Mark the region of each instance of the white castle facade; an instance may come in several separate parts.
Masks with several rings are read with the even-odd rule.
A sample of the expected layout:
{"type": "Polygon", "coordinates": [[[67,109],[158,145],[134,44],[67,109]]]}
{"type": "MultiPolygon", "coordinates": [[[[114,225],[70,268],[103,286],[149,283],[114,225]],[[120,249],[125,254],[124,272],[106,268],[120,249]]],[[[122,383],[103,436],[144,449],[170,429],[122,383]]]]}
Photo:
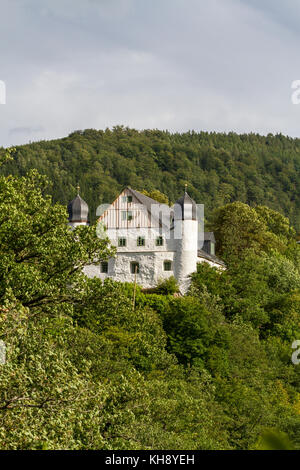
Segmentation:
{"type": "MultiPolygon", "coordinates": [[[[197,263],[206,262],[213,266],[223,269],[225,264],[215,256],[215,239],[213,233],[204,233],[201,229],[196,202],[185,192],[172,208],[161,204],[139,192],[129,188],[124,189],[114,202],[103,210],[98,220],[97,228],[106,236],[117,249],[116,257],[85,268],[85,272],[88,277],[98,277],[103,280],[108,277],[121,282],[136,282],[144,288],[154,287],[159,282],[173,276],[177,279],[181,292],[185,293],[189,286],[189,275],[197,270],[197,263]]],[[[70,226],[74,226],[88,224],[88,206],[79,195],[68,206],[70,226]]]]}

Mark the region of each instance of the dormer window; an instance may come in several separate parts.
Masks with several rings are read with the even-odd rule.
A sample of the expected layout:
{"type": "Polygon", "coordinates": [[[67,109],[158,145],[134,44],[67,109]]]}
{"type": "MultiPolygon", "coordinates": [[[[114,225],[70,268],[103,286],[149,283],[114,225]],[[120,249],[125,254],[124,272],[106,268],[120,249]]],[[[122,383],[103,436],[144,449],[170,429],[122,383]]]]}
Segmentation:
{"type": "Polygon", "coordinates": [[[203,244],[203,251],[204,251],[210,255],[216,256],[215,255],[215,242],[211,240],[205,240],[203,244]]]}

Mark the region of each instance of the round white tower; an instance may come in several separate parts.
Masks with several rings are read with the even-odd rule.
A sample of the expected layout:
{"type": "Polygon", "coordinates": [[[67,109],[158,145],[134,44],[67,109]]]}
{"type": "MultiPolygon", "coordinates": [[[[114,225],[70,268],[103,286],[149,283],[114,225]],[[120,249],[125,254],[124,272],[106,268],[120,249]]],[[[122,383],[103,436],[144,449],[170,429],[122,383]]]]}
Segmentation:
{"type": "Polygon", "coordinates": [[[174,273],[182,293],[186,293],[189,287],[190,283],[189,275],[197,270],[198,243],[198,231],[197,210],[197,206],[195,202],[188,194],[186,189],[184,195],[174,204],[174,233],[176,252],[175,258],[174,273]]]}
{"type": "Polygon", "coordinates": [[[69,225],[74,228],[79,225],[88,225],[88,213],[89,211],[88,204],[80,197],[79,192],[79,187],[78,185],[77,190],[78,192],[76,197],[68,204],[69,221],[69,225]]]}

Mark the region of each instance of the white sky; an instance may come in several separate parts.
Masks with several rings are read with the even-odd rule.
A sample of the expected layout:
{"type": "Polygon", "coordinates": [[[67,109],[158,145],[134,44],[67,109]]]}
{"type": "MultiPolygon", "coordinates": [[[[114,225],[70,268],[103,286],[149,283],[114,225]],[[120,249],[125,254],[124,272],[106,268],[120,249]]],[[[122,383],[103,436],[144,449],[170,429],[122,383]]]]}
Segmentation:
{"type": "Polygon", "coordinates": [[[9,146],[39,140],[62,137],[74,130],[89,128],[103,129],[119,124],[140,129],[147,128],[168,129],[172,131],[202,130],[215,131],[258,132],[262,134],[281,132],[293,136],[300,136],[300,105],[292,105],[292,81],[300,79],[300,1],[294,0],[0,0],[0,79],[6,83],[6,104],[0,104],[0,146],[9,146]]]}

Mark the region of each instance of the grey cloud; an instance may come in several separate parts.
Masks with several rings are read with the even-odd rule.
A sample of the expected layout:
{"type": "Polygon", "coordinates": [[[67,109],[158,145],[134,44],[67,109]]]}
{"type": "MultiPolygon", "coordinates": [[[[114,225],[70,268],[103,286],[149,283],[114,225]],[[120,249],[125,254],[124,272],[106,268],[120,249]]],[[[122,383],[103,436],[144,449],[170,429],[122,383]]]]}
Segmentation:
{"type": "Polygon", "coordinates": [[[42,127],[38,127],[18,127],[10,129],[9,128],[9,133],[10,135],[19,134],[29,135],[34,133],[35,134],[41,132],[43,132],[45,129],[42,127]]]}
{"type": "Polygon", "coordinates": [[[99,128],[121,124],[142,128],[151,127],[183,131],[190,129],[247,132],[281,132],[291,135],[299,135],[298,126],[300,107],[292,106],[290,98],[292,81],[300,78],[297,57],[296,25],[300,9],[295,2],[240,0],[211,0],[207,2],[196,0],[48,0],[41,2],[34,0],[1,0],[4,20],[0,33],[0,79],[7,83],[7,104],[0,107],[0,145],[14,145],[37,139],[47,139],[61,137],[74,129],[99,128]]]}

